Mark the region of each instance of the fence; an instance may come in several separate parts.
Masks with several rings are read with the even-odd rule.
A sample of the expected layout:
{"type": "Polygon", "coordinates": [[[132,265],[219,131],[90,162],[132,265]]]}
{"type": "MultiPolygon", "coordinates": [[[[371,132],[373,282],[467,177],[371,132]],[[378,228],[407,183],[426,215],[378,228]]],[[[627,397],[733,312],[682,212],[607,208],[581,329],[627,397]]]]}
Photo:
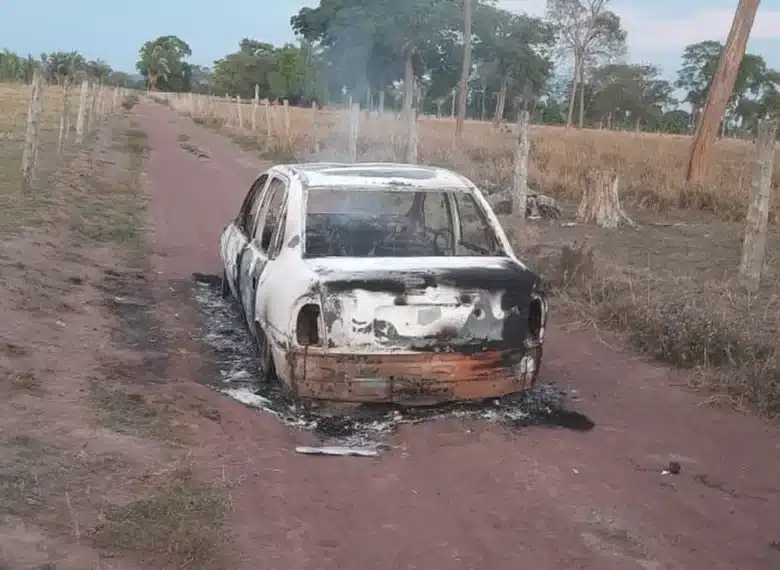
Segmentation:
{"type": "Polygon", "coordinates": [[[127,94],[127,90],[116,87],[108,87],[86,81],[71,85],[59,86],[45,84],[40,73],[36,72],[31,85],[9,84],[0,84],[0,182],[0,186],[5,194],[20,190],[28,193],[38,181],[57,166],[60,157],[77,145],[82,144],[97,127],[111,115],[118,112],[127,94]]]}

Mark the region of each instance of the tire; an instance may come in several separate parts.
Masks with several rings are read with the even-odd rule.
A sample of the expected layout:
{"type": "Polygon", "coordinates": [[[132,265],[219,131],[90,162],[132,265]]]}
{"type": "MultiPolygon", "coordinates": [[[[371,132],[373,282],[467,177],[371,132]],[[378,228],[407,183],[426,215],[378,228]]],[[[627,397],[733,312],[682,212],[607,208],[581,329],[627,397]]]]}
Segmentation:
{"type": "Polygon", "coordinates": [[[260,339],[258,343],[258,362],[260,371],[260,375],[263,381],[267,382],[271,382],[277,379],[273,355],[267,337],[260,328],[259,323],[256,323],[256,329],[260,339]]]}
{"type": "Polygon", "coordinates": [[[221,277],[220,293],[223,299],[230,297],[231,293],[230,287],[228,283],[227,275],[225,270],[223,270],[222,279],[221,277]]]}

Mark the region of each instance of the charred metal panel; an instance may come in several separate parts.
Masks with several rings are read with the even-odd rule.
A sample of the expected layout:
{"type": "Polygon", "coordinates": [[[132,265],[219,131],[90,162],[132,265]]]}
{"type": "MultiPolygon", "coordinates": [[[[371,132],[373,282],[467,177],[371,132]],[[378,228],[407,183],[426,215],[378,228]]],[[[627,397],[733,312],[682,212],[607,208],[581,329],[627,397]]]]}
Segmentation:
{"type": "Polygon", "coordinates": [[[526,375],[515,373],[522,360],[508,351],[492,351],[472,355],[415,353],[380,355],[329,354],[325,351],[308,350],[291,352],[291,367],[298,395],[303,398],[332,401],[401,403],[407,405],[426,405],[464,400],[475,400],[506,395],[531,388],[536,374],[526,375]]]}
{"type": "Polygon", "coordinates": [[[322,293],[325,333],[329,347],[349,347],[356,350],[405,350],[472,353],[488,350],[510,349],[520,350],[528,334],[529,305],[534,291],[538,289],[538,280],[532,272],[509,262],[484,268],[440,268],[408,272],[373,271],[354,274],[351,278],[332,275],[322,275],[322,293]]]}

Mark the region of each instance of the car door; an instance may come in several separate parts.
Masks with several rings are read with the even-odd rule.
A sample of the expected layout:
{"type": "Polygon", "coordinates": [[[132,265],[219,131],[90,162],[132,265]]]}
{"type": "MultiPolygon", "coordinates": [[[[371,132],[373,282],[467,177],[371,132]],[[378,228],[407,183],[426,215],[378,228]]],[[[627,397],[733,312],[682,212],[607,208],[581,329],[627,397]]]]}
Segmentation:
{"type": "Polygon", "coordinates": [[[223,231],[221,236],[220,251],[223,265],[230,289],[235,296],[240,298],[238,283],[238,272],[240,257],[250,239],[257,218],[257,214],[266,184],[269,178],[269,174],[262,174],[251,186],[244,200],[237,216],[223,231]]]}
{"type": "Polygon", "coordinates": [[[269,181],[262,198],[256,222],[252,233],[252,237],[245,246],[239,261],[239,278],[241,295],[240,300],[249,329],[255,337],[260,331],[256,330],[257,317],[255,313],[258,284],[261,280],[270,258],[276,254],[275,245],[279,238],[279,232],[284,228],[282,223],[287,193],[287,181],[278,175],[273,175],[269,181]]]}

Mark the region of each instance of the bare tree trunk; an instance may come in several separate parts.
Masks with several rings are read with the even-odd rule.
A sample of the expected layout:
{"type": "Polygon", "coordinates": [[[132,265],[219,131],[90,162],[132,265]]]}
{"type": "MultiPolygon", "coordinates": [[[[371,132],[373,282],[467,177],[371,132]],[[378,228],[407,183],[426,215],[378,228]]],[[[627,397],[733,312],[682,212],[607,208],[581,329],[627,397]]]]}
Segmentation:
{"type": "Polygon", "coordinates": [[[484,85],[481,100],[481,109],[480,120],[484,122],[486,115],[486,107],[487,89],[487,85],[484,85]]]}
{"type": "Polygon", "coordinates": [[[471,69],[472,27],[472,0],[463,0],[464,6],[464,39],[465,43],[459,89],[459,104],[455,135],[456,140],[460,140],[462,136],[468,102],[467,94],[468,86],[468,81],[471,69]]]}
{"type": "Polygon", "coordinates": [[[437,118],[441,118],[441,111],[443,103],[443,100],[439,99],[436,100],[437,114],[437,118]]]}
{"type": "Polygon", "coordinates": [[[715,140],[720,120],[722,120],[726,106],[732,92],[759,4],[761,0],[740,0],[735,13],[726,45],[722,52],[709,89],[704,109],[697,130],[690,156],[686,178],[687,182],[699,182],[704,172],[708,153],[715,140]]]}
{"type": "Polygon", "coordinates": [[[581,68],[580,72],[579,91],[579,105],[578,124],[578,128],[581,129],[584,127],[584,95],[586,86],[584,80],[583,74],[583,70],[581,68]]]}
{"type": "Polygon", "coordinates": [[[457,95],[455,90],[454,89],[452,93],[451,108],[451,117],[449,118],[453,119],[455,118],[456,104],[456,99],[457,95]]]}
{"type": "Polygon", "coordinates": [[[573,122],[574,104],[577,91],[577,88],[579,84],[579,63],[578,59],[575,63],[575,67],[569,101],[568,113],[567,118],[567,127],[571,127],[573,122]]]}
{"type": "Polygon", "coordinates": [[[404,90],[403,115],[408,119],[412,112],[412,108],[414,93],[414,75],[413,58],[414,52],[410,50],[406,53],[404,79],[404,90]]]}
{"type": "Polygon", "coordinates": [[[494,118],[494,126],[498,126],[503,119],[505,109],[506,95],[508,87],[508,78],[502,78],[502,82],[497,101],[494,118]]]}
{"type": "Polygon", "coordinates": [[[740,268],[740,274],[744,283],[750,291],[755,292],[759,289],[766,251],[769,212],[771,208],[773,193],[771,182],[773,168],[774,152],[776,131],[778,124],[777,120],[763,120],[759,122],[756,143],[756,153],[751,190],[751,198],[746,220],[746,226],[740,268]]]}
{"type": "Polygon", "coordinates": [[[522,110],[518,113],[517,128],[517,144],[515,149],[513,187],[512,196],[512,213],[523,221],[526,217],[528,186],[527,182],[528,176],[528,166],[529,152],[530,148],[528,135],[529,121],[529,114],[527,110],[522,110]]]}
{"type": "Polygon", "coordinates": [[[616,229],[622,221],[634,227],[634,222],[627,216],[620,205],[618,187],[619,189],[619,180],[614,172],[606,171],[590,172],[588,179],[577,214],[577,219],[581,222],[585,223],[593,221],[600,227],[616,229]]]}
{"type": "Polygon", "coordinates": [[[383,116],[384,112],[385,104],[385,92],[383,88],[379,93],[379,117],[383,116]]]}

